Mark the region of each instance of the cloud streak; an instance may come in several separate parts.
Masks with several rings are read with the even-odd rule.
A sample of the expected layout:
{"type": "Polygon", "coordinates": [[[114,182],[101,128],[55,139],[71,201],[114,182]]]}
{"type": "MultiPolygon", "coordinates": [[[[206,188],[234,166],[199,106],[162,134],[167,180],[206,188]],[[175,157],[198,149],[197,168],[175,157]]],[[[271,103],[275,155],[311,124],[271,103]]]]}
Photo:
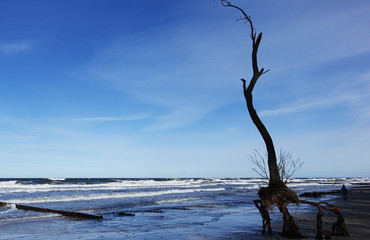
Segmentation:
{"type": "Polygon", "coordinates": [[[106,122],[125,121],[131,121],[147,119],[150,117],[147,115],[131,115],[133,116],[121,117],[93,117],[75,118],[71,119],[71,120],[79,122],[84,122],[97,123],[106,122]]]}
{"type": "Polygon", "coordinates": [[[329,106],[337,103],[342,101],[344,100],[334,99],[321,99],[323,100],[318,100],[302,104],[303,100],[301,100],[297,101],[297,103],[290,105],[292,106],[278,108],[271,110],[264,110],[260,112],[261,117],[262,116],[273,116],[289,114],[297,113],[303,111],[311,109],[315,109],[329,106]]]}
{"type": "Polygon", "coordinates": [[[5,55],[9,55],[16,54],[22,52],[28,51],[31,47],[32,45],[30,41],[24,40],[22,41],[17,41],[9,43],[0,43],[0,54],[5,55]]]}
{"type": "Polygon", "coordinates": [[[147,104],[157,115],[153,123],[146,127],[145,131],[162,131],[185,127],[194,123],[210,112],[222,106],[238,100],[234,91],[240,91],[240,86],[235,87],[239,82],[240,77],[237,72],[230,74],[228,69],[232,67],[238,68],[240,64],[221,60],[234,52],[238,52],[238,48],[225,49],[223,40],[218,35],[218,41],[214,41],[219,30],[212,29],[206,34],[200,33],[200,29],[187,26],[174,26],[163,32],[159,27],[157,32],[140,33],[140,36],[150,40],[144,43],[135,41],[135,39],[127,38],[115,41],[99,51],[86,67],[89,81],[95,81],[108,88],[120,91],[137,101],[147,104]],[[236,80],[231,82],[226,81],[231,78],[236,80]],[[205,35],[200,37],[198,33],[205,35]]]}

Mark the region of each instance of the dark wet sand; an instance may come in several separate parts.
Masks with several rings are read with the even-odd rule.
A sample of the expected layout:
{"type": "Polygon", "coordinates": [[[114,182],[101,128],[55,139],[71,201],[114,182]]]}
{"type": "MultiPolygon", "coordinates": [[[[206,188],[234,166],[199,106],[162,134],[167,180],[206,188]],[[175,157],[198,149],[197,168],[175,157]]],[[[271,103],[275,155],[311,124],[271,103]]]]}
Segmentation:
{"type": "MultiPolygon", "coordinates": [[[[341,208],[344,216],[347,229],[350,235],[349,237],[332,237],[331,239],[337,240],[350,239],[370,239],[370,186],[358,186],[349,189],[348,200],[344,201],[340,193],[334,194],[335,198],[327,201],[341,208]]],[[[312,207],[312,212],[308,211],[307,213],[296,213],[292,212],[292,214],[295,218],[299,226],[301,234],[306,238],[303,239],[315,239],[316,231],[316,217],[317,209],[312,207]]],[[[263,235],[259,233],[241,233],[229,235],[225,234],[225,237],[221,237],[220,239],[233,239],[237,240],[244,239],[259,239],[263,240],[270,239],[280,239],[284,240],[288,238],[281,237],[278,233],[281,231],[282,223],[281,216],[277,215],[272,215],[273,221],[273,229],[274,233],[271,235],[263,235]]],[[[336,216],[330,212],[325,211],[325,216],[323,217],[324,225],[324,229],[331,230],[331,226],[336,221],[336,216]]],[[[319,197],[314,199],[308,199],[314,201],[320,201],[319,197]]]]}

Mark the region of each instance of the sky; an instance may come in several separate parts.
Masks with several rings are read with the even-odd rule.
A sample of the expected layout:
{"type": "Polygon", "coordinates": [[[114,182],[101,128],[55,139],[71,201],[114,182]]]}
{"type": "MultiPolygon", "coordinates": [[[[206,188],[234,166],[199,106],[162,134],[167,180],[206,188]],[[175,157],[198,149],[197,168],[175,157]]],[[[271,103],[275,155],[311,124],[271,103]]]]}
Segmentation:
{"type": "MultiPolygon", "coordinates": [[[[254,151],[265,152],[264,142],[249,117],[243,95],[241,77],[249,80],[252,74],[250,29],[236,9],[225,8],[216,0],[193,1],[189,0],[33,0],[0,0],[0,177],[192,177],[258,177],[251,169],[249,157],[254,151]]],[[[370,135],[370,2],[366,0],[349,1],[345,0],[292,0],[246,1],[234,0],[234,4],[244,9],[251,17],[257,32],[264,32],[258,55],[259,66],[271,70],[259,79],[253,93],[255,108],[272,136],[277,153],[282,149],[305,162],[294,177],[369,177],[370,135]]]]}

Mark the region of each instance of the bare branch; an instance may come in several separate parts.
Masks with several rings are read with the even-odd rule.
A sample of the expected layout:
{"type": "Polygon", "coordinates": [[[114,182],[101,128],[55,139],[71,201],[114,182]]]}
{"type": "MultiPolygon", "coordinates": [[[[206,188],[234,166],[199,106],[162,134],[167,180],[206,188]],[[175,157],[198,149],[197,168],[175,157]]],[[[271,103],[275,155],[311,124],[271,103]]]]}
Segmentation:
{"type": "Polygon", "coordinates": [[[255,172],[261,177],[269,180],[266,163],[266,157],[261,156],[259,152],[256,150],[255,150],[252,155],[249,156],[250,162],[256,167],[251,167],[251,169],[255,172]]]}
{"type": "Polygon", "coordinates": [[[228,1],[224,0],[220,0],[224,8],[225,7],[232,7],[238,9],[241,13],[242,11],[243,16],[245,16],[240,19],[241,20],[245,20],[249,22],[251,30],[251,36],[253,40],[253,36],[255,39],[255,35],[254,31],[255,32],[251,18],[244,12],[244,10],[234,5],[233,5],[228,1]]]}
{"type": "Polygon", "coordinates": [[[292,153],[282,150],[280,150],[278,166],[281,180],[282,180],[286,183],[294,174],[296,172],[303,166],[304,162],[299,158],[293,158],[292,153]]]}
{"type": "MultiPolygon", "coordinates": [[[[280,179],[285,183],[303,166],[304,162],[299,158],[294,158],[292,154],[292,153],[282,150],[280,150],[278,166],[280,179]]],[[[269,180],[267,166],[266,164],[267,160],[267,156],[263,157],[257,150],[255,150],[252,155],[248,156],[250,161],[254,167],[251,167],[253,171],[257,173],[261,177],[269,180]]]]}
{"type": "Polygon", "coordinates": [[[263,67],[261,70],[261,74],[264,74],[270,71],[270,69],[266,70],[265,71],[263,67]]]}

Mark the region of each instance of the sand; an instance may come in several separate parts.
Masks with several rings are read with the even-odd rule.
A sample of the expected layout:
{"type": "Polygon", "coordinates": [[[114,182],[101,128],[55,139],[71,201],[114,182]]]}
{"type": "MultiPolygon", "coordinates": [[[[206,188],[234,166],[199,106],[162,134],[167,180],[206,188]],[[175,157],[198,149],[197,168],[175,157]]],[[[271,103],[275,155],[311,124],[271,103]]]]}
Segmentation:
{"type": "MultiPolygon", "coordinates": [[[[85,224],[90,222],[71,220],[60,217],[54,217],[49,219],[39,220],[26,220],[22,222],[3,224],[0,234],[0,239],[66,239],[141,239],[161,239],[200,240],[208,239],[217,240],[237,240],[246,239],[267,240],[276,239],[287,240],[279,235],[282,228],[282,216],[277,210],[271,214],[273,231],[271,235],[261,235],[261,224],[262,220],[258,214],[258,210],[247,205],[237,211],[230,209],[230,214],[223,215],[219,218],[210,220],[207,214],[202,215],[199,209],[197,215],[191,216],[189,209],[186,215],[182,210],[174,211],[167,211],[165,218],[161,218],[152,222],[158,224],[158,223],[169,224],[169,221],[176,221],[177,217],[181,223],[185,223],[189,222],[194,224],[189,226],[182,224],[170,228],[163,226],[156,230],[144,231],[140,228],[144,228],[138,217],[128,219],[128,221],[137,221],[139,232],[130,232],[119,230],[110,232],[109,227],[105,233],[98,230],[99,226],[107,223],[103,221],[91,222],[92,226],[96,226],[96,231],[87,229],[85,224]],[[56,235],[53,230],[55,223],[62,223],[58,225],[60,235],[56,235]],[[190,219],[188,222],[186,218],[190,219]]],[[[335,240],[360,239],[370,239],[370,195],[370,186],[358,186],[349,188],[348,200],[344,201],[340,193],[331,194],[326,196],[324,195],[319,198],[301,198],[317,202],[323,200],[341,207],[350,237],[331,237],[335,240]]],[[[304,205],[296,208],[292,206],[291,213],[295,218],[300,228],[301,234],[307,239],[315,239],[316,231],[316,217],[317,209],[310,206],[304,205]]],[[[324,229],[331,230],[331,225],[336,221],[336,216],[330,212],[325,211],[324,222],[324,229]]],[[[203,212],[207,211],[215,211],[211,206],[202,206],[203,212]]],[[[143,218],[148,218],[147,213],[143,218]]]]}
{"type": "MultiPolygon", "coordinates": [[[[350,237],[337,237],[333,236],[330,238],[335,240],[352,239],[370,239],[370,186],[357,186],[349,189],[348,200],[344,201],[340,193],[334,194],[334,198],[328,201],[329,202],[341,208],[350,237]]],[[[306,238],[303,239],[315,239],[316,231],[316,214],[317,212],[316,208],[312,207],[310,211],[303,213],[294,213],[294,209],[292,212],[300,229],[301,234],[306,238]]],[[[227,237],[219,239],[233,239],[237,240],[242,239],[259,239],[263,240],[272,239],[279,239],[283,240],[287,239],[280,236],[277,232],[281,231],[282,221],[278,213],[272,214],[273,222],[272,221],[273,229],[273,235],[263,235],[260,233],[241,233],[230,235],[227,237]]],[[[325,211],[325,216],[323,217],[324,225],[324,229],[331,230],[331,225],[336,221],[336,216],[330,212],[325,211]]],[[[311,198],[310,201],[320,201],[320,198],[311,198]]]]}

